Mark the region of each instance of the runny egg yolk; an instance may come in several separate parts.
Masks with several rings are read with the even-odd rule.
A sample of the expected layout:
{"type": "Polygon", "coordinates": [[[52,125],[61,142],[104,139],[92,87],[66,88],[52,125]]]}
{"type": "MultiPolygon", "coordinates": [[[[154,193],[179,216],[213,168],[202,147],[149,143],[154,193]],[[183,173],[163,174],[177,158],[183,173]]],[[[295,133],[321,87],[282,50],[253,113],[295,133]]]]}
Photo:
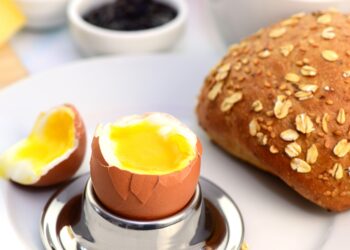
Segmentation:
{"type": "Polygon", "coordinates": [[[178,133],[173,129],[165,134],[160,133],[162,126],[148,121],[142,121],[135,124],[124,126],[112,125],[111,128],[110,137],[115,149],[115,155],[121,164],[123,166],[118,166],[119,168],[136,173],[154,175],[166,174],[181,170],[186,167],[195,156],[195,149],[184,136],[178,133]]]}
{"type": "Polygon", "coordinates": [[[15,146],[17,146],[13,161],[18,162],[23,161],[30,162],[34,169],[33,169],[35,173],[40,174],[43,168],[56,159],[64,155],[68,150],[73,148],[75,143],[74,112],[66,107],[61,107],[48,114],[41,114],[37,120],[35,125],[30,135],[25,139],[15,146]]]}

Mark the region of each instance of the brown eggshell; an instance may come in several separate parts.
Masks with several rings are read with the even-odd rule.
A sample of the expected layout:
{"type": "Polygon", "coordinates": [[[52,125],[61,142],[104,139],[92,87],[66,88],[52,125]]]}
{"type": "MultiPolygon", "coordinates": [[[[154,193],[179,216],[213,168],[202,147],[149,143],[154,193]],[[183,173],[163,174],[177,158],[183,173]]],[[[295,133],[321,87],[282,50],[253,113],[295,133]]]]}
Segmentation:
{"type": "Polygon", "coordinates": [[[195,191],[199,179],[202,148],[199,140],[197,140],[197,149],[198,153],[195,159],[185,169],[173,173],[159,176],[155,175],[144,175],[132,173],[113,166],[108,165],[101,152],[99,144],[99,137],[94,137],[92,144],[92,155],[90,163],[91,169],[91,176],[94,190],[98,198],[105,207],[117,215],[132,219],[141,220],[153,220],[167,217],[176,213],[186,206],[191,199],[195,191]]]}
{"type": "Polygon", "coordinates": [[[82,119],[76,108],[70,104],[63,105],[69,108],[74,112],[75,116],[74,124],[75,128],[75,136],[78,141],[78,145],[76,149],[72,153],[69,157],[50,170],[44,175],[35,183],[30,185],[31,186],[41,187],[54,185],[68,180],[75,174],[80,167],[85,155],[86,147],[86,132],[84,124],[82,119]]]}

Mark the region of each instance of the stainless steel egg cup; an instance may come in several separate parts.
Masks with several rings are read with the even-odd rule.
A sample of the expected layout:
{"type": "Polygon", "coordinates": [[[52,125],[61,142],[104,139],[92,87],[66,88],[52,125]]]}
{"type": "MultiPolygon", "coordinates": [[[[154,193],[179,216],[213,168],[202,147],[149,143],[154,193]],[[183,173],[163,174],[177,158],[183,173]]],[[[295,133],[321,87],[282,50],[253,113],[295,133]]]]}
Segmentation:
{"type": "Polygon", "coordinates": [[[43,212],[41,222],[41,238],[46,249],[67,250],[83,249],[100,250],[110,250],[114,249],[129,250],[140,249],[151,250],[162,249],[160,250],[207,249],[239,250],[243,240],[244,229],[242,217],[236,205],[228,195],[215,185],[202,177],[193,198],[183,210],[174,215],[164,219],[149,221],[137,221],[119,217],[106,210],[96,197],[89,176],[85,175],[68,184],[65,188],[53,195],[47,204],[43,212]]]}

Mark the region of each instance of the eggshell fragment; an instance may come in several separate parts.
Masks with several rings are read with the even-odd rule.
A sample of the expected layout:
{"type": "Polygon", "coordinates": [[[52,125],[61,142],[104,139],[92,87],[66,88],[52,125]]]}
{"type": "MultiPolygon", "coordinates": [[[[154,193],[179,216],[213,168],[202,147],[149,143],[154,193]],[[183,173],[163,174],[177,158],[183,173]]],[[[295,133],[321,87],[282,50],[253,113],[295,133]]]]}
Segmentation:
{"type": "Polygon", "coordinates": [[[199,139],[196,144],[197,154],[187,167],[179,171],[163,175],[154,175],[138,174],[123,170],[115,166],[110,166],[104,158],[101,151],[99,137],[95,136],[92,143],[92,155],[90,163],[91,171],[91,176],[94,190],[98,198],[105,207],[117,215],[132,219],[143,220],[153,220],[167,217],[176,213],[185,207],[189,202],[193,196],[199,179],[202,148],[199,139]]]}
{"type": "Polygon", "coordinates": [[[66,159],[50,170],[44,175],[35,183],[31,185],[39,187],[54,185],[66,181],[72,177],[76,173],[80,167],[83,161],[85,155],[86,149],[86,132],[84,123],[82,118],[77,110],[73,105],[69,104],[64,105],[69,108],[74,112],[75,116],[74,124],[75,128],[75,135],[77,142],[78,140],[78,145],[72,154],[66,159]]]}
{"type": "MultiPolygon", "coordinates": [[[[45,117],[50,117],[51,112],[63,108],[67,108],[73,113],[74,137],[74,146],[66,151],[63,155],[56,158],[39,169],[42,172],[36,175],[34,170],[35,166],[27,157],[22,159],[16,157],[18,150],[17,144],[12,147],[7,151],[4,152],[0,157],[0,171],[4,177],[9,179],[14,182],[22,185],[29,186],[41,187],[54,185],[66,181],[74,175],[80,167],[85,155],[86,147],[86,133],[83,121],[77,110],[73,105],[65,104],[40,115],[35,126],[43,126],[46,122],[45,117]]],[[[41,130],[36,130],[36,133],[41,133],[41,130]]]]}

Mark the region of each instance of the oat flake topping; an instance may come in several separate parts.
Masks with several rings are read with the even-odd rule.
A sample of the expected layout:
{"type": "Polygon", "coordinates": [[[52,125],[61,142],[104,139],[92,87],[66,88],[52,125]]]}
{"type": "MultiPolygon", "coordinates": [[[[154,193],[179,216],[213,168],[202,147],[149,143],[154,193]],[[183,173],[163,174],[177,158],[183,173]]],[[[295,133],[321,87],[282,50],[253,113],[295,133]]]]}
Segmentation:
{"type": "Polygon", "coordinates": [[[292,158],[296,157],[300,154],[302,150],[301,146],[297,143],[295,142],[293,142],[289,144],[285,147],[285,152],[288,156],[292,158]]]}
{"type": "Polygon", "coordinates": [[[281,132],[280,137],[285,141],[294,141],[298,139],[299,137],[299,136],[298,132],[292,129],[288,129],[281,132]]]}
{"type": "Polygon", "coordinates": [[[257,100],[253,102],[252,105],[252,110],[254,110],[256,112],[261,112],[259,111],[263,110],[263,105],[260,100],[257,100]]]}
{"type": "Polygon", "coordinates": [[[295,121],[296,127],[299,132],[306,134],[313,132],[315,129],[312,122],[310,118],[307,114],[303,113],[297,115],[295,121]]]}
{"type": "Polygon", "coordinates": [[[303,160],[299,158],[295,158],[291,160],[291,168],[297,172],[300,173],[307,173],[311,171],[311,167],[308,163],[303,160]]]}
{"type": "Polygon", "coordinates": [[[350,143],[346,140],[348,139],[342,139],[336,144],[333,150],[333,153],[337,156],[341,158],[348,154],[350,150],[350,143]]]}
{"type": "Polygon", "coordinates": [[[333,167],[330,172],[333,177],[337,180],[339,180],[343,178],[343,171],[344,173],[342,165],[339,163],[335,163],[333,167]]]}
{"type": "Polygon", "coordinates": [[[318,156],[318,152],[317,148],[315,144],[312,144],[312,145],[307,151],[306,159],[307,163],[312,164],[314,164],[317,160],[318,156]]]}
{"type": "Polygon", "coordinates": [[[286,44],[280,47],[280,52],[283,56],[287,57],[293,50],[294,49],[294,45],[292,44],[286,44]]]}
{"type": "Polygon", "coordinates": [[[282,95],[278,95],[275,102],[274,111],[274,115],[275,113],[276,118],[281,119],[285,118],[288,114],[289,110],[292,106],[292,102],[285,97],[287,96],[282,95]]]}
{"type": "Polygon", "coordinates": [[[330,14],[324,14],[322,15],[317,18],[317,22],[320,24],[329,24],[332,20],[332,18],[330,14]]]}
{"type": "Polygon", "coordinates": [[[286,33],[287,29],[286,27],[280,27],[282,28],[277,28],[270,31],[269,36],[272,38],[278,38],[282,36],[286,33]]]}
{"type": "Polygon", "coordinates": [[[337,60],[338,60],[339,56],[338,55],[335,51],[329,50],[323,50],[321,53],[322,56],[326,61],[333,62],[337,60]]]}
{"type": "Polygon", "coordinates": [[[254,120],[253,118],[249,124],[249,131],[251,136],[256,136],[257,134],[260,130],[260,126],[257,120],[254,117],[254,120]]]}
{"type": "Polygon", "coordinates": [[[208,99],[212,101],[215,100],[218,95],[219,94],[220,94],[222,90],[223,82],[219,82],[215,84],[209,92],[208,95],[208,99]]]}
{"type": "Polygon", "coordinates": [[[235,104],[241,100],[243,96],[242,92],[235,92],[229,96],[225,98],[221,104],[220,108],[222,112],[226,112],[230,110],[235,104]]]}

